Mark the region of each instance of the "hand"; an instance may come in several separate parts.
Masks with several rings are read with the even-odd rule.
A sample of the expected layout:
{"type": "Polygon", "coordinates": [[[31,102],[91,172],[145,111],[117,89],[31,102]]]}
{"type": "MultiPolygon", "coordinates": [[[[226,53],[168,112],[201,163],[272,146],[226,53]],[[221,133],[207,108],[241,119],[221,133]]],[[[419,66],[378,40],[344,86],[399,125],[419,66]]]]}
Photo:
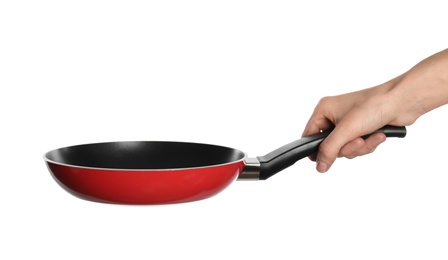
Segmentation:
{"type": "Polygon", "coordinates": [[[380,92],[378,90],[370,89],[337,96],[323,98],[316,107],[303,132],[303,137],[324,130],[335,128],[320,146],[317,156],[310,157],[317,162],[317,170],[320,172],[326,172],[331,166],[337,157],[353,158],[373,152],[377,146],[386,140],[386,136],[381,133],[374,134],[365,140],[359,137],[377,130],[391,121],[383,111],[387,111],[383,99],[382,95],[378,94],[374,99],[371,92],[380,92]],[[383,107],[383,109],[378,108],[383,107]]]}
{"type": "Polygon", "coordinates": [[[317,155],[309,159],[317,161],[316,169],[320,172],[326,172],[332,165],[337,157],[353,158],[373,152],[387,138],[381,133],[374,134],[365,140],[359,137],[370,133],[386,125],[405,126],[412,124],[418,117],[435,108],[448,103],[448,49],[434,55],[424,60],[404,74],[381,85],[371,88],[337,96],[322,98],[316,107],[303,132],[303,137],[324,130],[335,128],[321,144],[317,155]]]}

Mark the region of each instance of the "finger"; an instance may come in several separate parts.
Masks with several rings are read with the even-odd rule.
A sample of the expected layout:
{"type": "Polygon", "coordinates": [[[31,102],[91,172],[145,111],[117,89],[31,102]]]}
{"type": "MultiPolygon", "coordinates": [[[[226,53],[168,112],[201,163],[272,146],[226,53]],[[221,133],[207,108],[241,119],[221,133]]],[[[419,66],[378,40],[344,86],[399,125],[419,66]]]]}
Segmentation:
{"type": "Polygon", "coordinates": [[[337,144],[337,140],[333,139],[329,139],[329,138],[333,132],[320,144],[318,151],[316,159],[316,170],[321,173],[327,172],[334,162],[337,157],[339,149],[343,145],[337,144]]]}
{"type": "Polygon", "coordinates": [[[317,170],[322,173],[327,171],[332,165],[338,156],[340,151],[345,145],[354,140],[363,134],[360,130],[353,128],[351,122],[341,122],[328,136],[319,146],[318,155],[316,161],[317,164],[316,167],[317,170]]]}
{"type": "Polygon", "coordinates": [[[344,145],[339,152],[338,157],[345,157],[351,159],[355,157],[356,157],[356,152],[365,145],[365,140],[360,137],[357,138],[344,145]]]}
{"type": "MultiPolygon", "coordinates": [[[[333,127],[333,123],[329,120],[323,117],[319,118],[313,117],[311,117],[306,126],[304,131],[302,135],[302,137],[307,136],[318,133],[325,130],[329,129],[333,127]]],[[[316,161],[317,157],[317,153],[316,153],[309,156],[307,157],[312,161],[316,161]]]]}
{"type": "Polygon", "coordinates": [[[316,162],[317,158],[317,153],[315,153],[309,156],[308,157],[311,161],[316,162]]]}
{"type": "Polygon", "coordinates": [[[374,152],[379,145],[385,141],[386,141],[386,135],[382,133],[377,133],[372,135],[365,140],[363,145],[353,153],[350,156],[353,158],[358,156],[362,156],[374,152]]]}

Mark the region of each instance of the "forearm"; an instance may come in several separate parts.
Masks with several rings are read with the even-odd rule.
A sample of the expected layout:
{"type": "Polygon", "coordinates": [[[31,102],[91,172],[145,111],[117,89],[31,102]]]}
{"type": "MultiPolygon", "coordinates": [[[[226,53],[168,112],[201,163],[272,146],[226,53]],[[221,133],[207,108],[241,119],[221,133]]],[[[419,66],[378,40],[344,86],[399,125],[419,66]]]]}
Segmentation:
{"type": "Polygon", "coordinates": [[[388,95],[392,96],[392,99],[397,101],[392,111],[396,111],[395,123],[404,125],[413,123],[420,116],[436,108],[448,103],[448,49],[435,54],[420,62],[407,72],[402,75],[392,84],[392,88],[389,90],[388,95]]]}

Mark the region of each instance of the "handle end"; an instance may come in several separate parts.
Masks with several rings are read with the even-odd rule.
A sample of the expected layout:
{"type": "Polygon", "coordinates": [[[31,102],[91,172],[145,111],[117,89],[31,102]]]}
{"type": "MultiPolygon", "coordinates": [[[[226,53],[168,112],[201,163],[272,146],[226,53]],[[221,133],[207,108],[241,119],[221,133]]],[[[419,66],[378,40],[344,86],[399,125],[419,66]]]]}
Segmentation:
{"type": "Polygon", "coordinates": [[[387,138],[388,137],[394,137],[403,138],[406,136],[407,132],[407,131],[406,127],[400,126],[395,126],[387,125],[382,128],[374,132],[374,133],[381,132],[385,134],[387,138]]]}

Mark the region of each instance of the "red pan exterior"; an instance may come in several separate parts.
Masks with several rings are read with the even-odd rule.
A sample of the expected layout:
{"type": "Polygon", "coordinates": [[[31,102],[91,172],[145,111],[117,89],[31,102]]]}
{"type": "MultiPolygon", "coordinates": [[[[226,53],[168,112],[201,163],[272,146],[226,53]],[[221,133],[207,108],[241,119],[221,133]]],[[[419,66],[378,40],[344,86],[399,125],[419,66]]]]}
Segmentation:
{"type": "Polygon", "coordinates": [[[230,163],[206,167],[179,169],[155,170],[125,170],[105,169],[82,167],[53,163],[52,161],[46,161],[48,167],[53,177],[60,186],[73,195],[82,199],[98,202],[120,204],[164,204],[188,202],[209,198],[223,190],[235,180],[243,169],[245,164],[243,159],[230,163]]]}

